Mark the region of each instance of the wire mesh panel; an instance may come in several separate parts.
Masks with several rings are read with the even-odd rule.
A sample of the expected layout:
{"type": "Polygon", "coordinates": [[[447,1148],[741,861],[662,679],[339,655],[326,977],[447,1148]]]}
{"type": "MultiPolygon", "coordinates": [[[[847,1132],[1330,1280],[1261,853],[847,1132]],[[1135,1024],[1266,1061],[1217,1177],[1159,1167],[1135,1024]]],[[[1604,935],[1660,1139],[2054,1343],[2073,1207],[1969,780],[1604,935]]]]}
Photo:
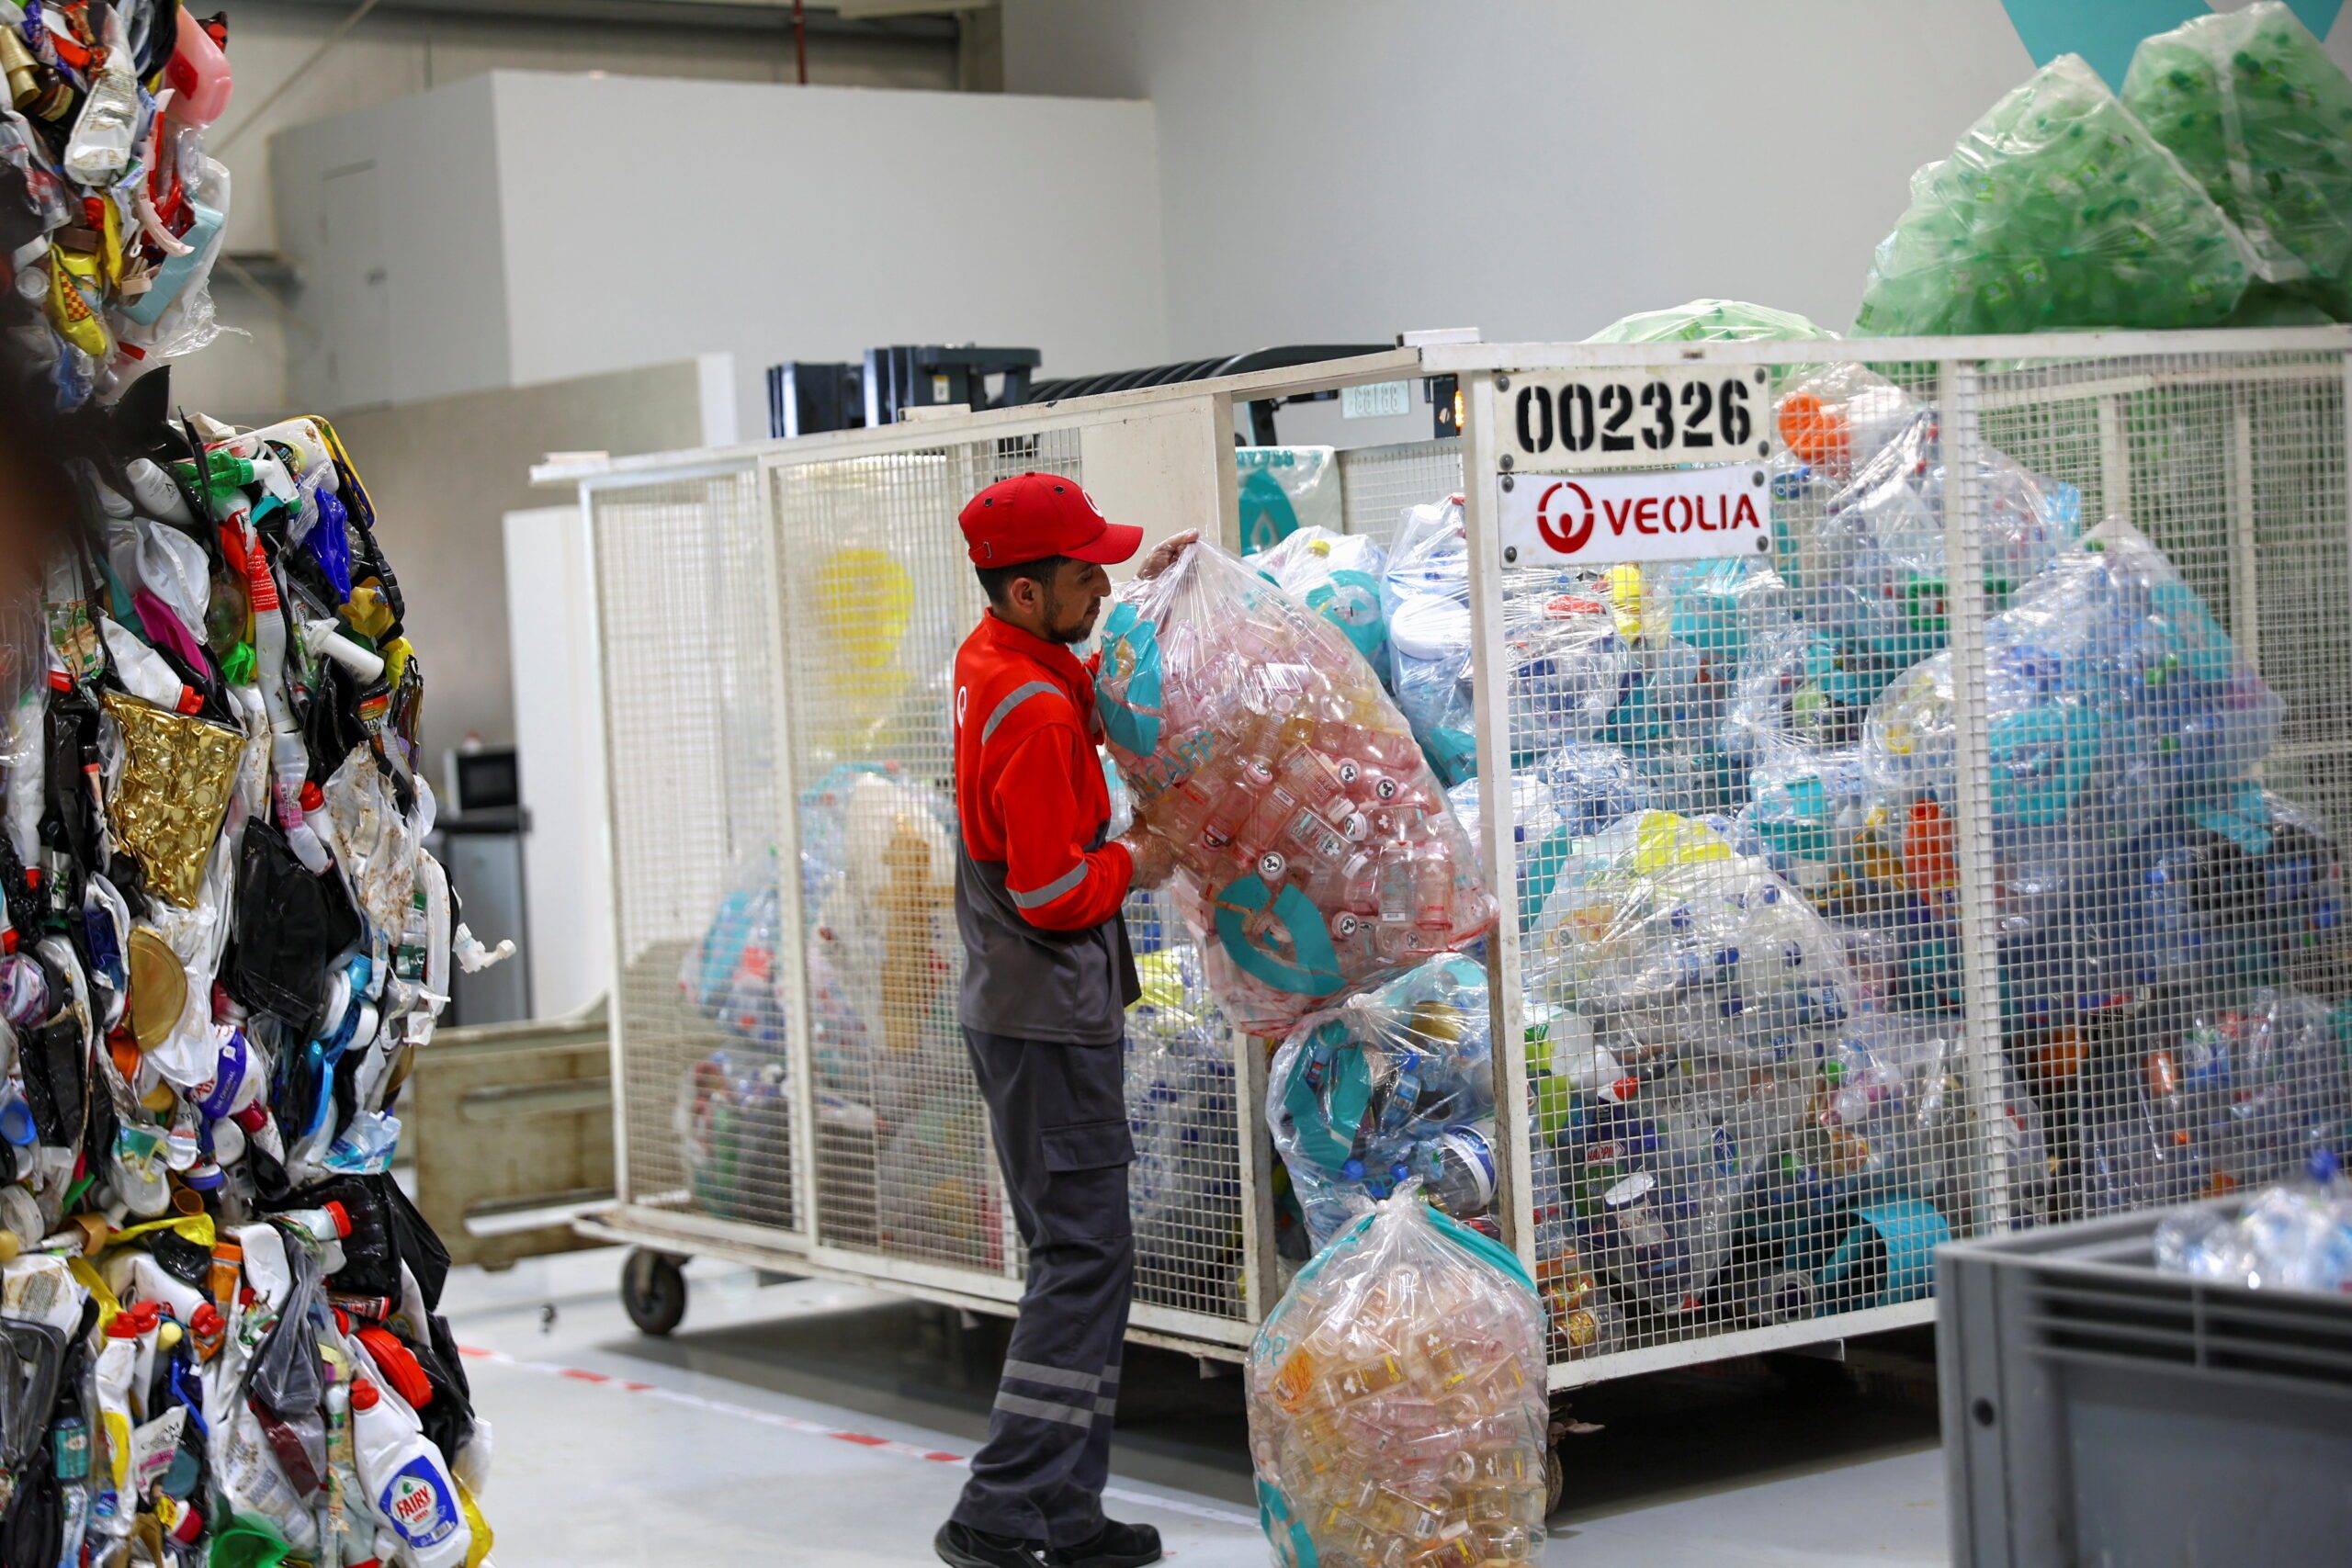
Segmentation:
{"type": "Polygon", "coordinates": [[[792,1184],[792,1116],[788,1039],[796,972],[785,963],[776,881],[776,751],[774,729],[773,606],[763,591],[765,550],[755,473],[742,469],[589,489],[601,639],[617,951],[615,1022],[620,1043],[617,1088],[622,1203],[788,1230],[799,1224],[792,1184]]]}
{"type": "Polygon", "coordinates": [[[1408,507],[1458,491],[1462,482],[1462,452],[1458,438],[1343,450],[1340,455],[1346,533],[1374,538],[1385,550],[1394,544],[1400,518],[1408,507]]]}
{"type": "MultiPolygon", "coordinates": [[[[1454,690],[1445,670],[1396,669],[1398,694],[1436,759],[1475,745],[1468,806],[1501,803],[1487,840],[1506,855],[1516,904],[1498,1025],[1525,1042],[1526,1145],[1511,1154],[1516,1234],[1552,1308],[1555,1383],[1759,1347],[1890,1322],[1931,1289],[1931,1249],[1947,1238],[2276,1180],[2345,1137],[2352,1103],[2342,1042],[2351,994],[2339,851],[2352,817],[2343,764],[2352,711],[2352,557],[2345,521],[2345,355],[2336,346],[1983,364],[1956,341],[1945,356],[1867,365],[1702,353],[1668,370],[1587,362],[1497,376],[1475,389],[1478,548],[1475,671],[1454,690]],[[1757,408],[1736,468],[1681,447],[1671,426],[1734,378],[1757,408]],[[1770,502],[1727,554],[1668,544],[1678,497],[1770,502]],[[1630,472],[1536,447],[1645,429],[1667,456],[1630,472]]],[[[1412,527],[1440,540],[1472,525],[1431,504],[1412,527]]],[[[1407,588],[1461,592],[1431,566],[1407,588]]]]}
{"type": "MultiPolygon", "coordinates": [[[[984,485],[1034,468],[1083,479],[1080,431],[1063,428],[889,455],[778,464],[771,479],[786,626],[792,779],[797,796],[814,1107],[814,1224],[820,1243],[876,1258],[878,1273],[898,1258],[1001,1276],[1019,1273],[1022,1258],[955,1012],[963,953],[953,918],[954,818],[950,707],[954,654],[983,607],[954,518],[965,501],[984,485]]],[[[1125,1074],[1137,1158],[1130,1172],[1140,1302],[1228,1319],[1241,1317],[1242,1200],[1233,1040],[1207,998],[1189,941],[1159,899],[1138,896],[1128,908],[1147,997],[1130,1015],[1125,1074]]]]}

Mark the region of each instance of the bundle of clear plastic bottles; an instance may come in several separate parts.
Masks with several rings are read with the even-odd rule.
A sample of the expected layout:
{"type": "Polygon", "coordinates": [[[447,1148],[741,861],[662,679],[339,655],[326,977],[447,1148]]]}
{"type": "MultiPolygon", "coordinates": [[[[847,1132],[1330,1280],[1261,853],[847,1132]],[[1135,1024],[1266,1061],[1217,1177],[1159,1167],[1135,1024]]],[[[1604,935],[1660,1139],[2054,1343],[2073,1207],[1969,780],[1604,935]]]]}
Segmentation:
{"type": "MultiPolygon", "coordinates": [[[[2352,82],[2287,5],[2263,0],[2241,10],[2203,16],[2141,42],[2120,90],[2121,99],[2243,231],[2254,250],[2259,276],[2279,300],[2303,306],[2305,320],[2352,320],[2352,158],[2345,151],[2352,131],[2352,82]]],[[[2267,318],[2281,322],[2295,318],[2275,311],[2267,318]]]]}
{"type": "Polygon", "coordinates": [[[1419,1179],[1424,1196],[1458,1219],[1470,1220],[1489,1213],[1495,1191],[1493,1062],[1487,978],[1483,965],[1450,953],[1302,1021],[1277,1052],[1269,1073],[1267,1119],[1316,1242],[1321,1243],[1406,1180],[1419,1179]]]}
{"type": "Polygon", "coordinates": [[[40,311],[45,330],[22,336],[22,347],[43,370],[61,407],[112,398],[156,364],[201,349],[218,333],[208,282],[222,243],[231,196],[230,172],[204,152],[203,131],[224,111],[232,92],[224,17],[203,21],[175,0],[120,0],[112,5],[0,3],[0,73],[5,73],[9,107],[0,108],[0,206],[10,209],[11,276],[17,296],[40,311]]]}
{"type": "Polygon", "coordinates": [[[1404,722],[1351,642],[1337,627],[1223,551],[1195,544],[1164,573],[1121,587],[1105,623],[1097,695],[1111,753],[1135,796],[1137,819],[1174,849],[1179,901],[1205,949],[1213,990],[1227,1016],[1249,1032],[1279,1036],[1315,1007],[1476,940],[1495,919],[1475,855],[1404,722]]]}
{"type": "Polygon", "coordinates": [[[2170,1214],[2157,1225],[2153,1243],[2154,1263],[2161,1271],[2261,1290],[2297,1290],[2337,1293],[2352,1291],[2352,1193],[2333,1147],[2314,1150],[2297,1179],[2260,1190],[2238,1203],[2199,1205],[2170,1214]]]}
{"type": "Polygon", "coordinates": [[[1949,158],[1921,168],[1912,177],[1909,206],[1874,254],[1853,331],[1866,336],[2017,333],[2074,328],[2182,328],[2220,324],[2235,310],[2255,271],[2255,255],[2245,237],[2202,186],[2076,55],[2062,55],[2004,97],[1962,137],[1949,158]]]}
{"type": "Polygon", "coordinates": [[[1539,1562],[1543,1551],[1549,1411],[1544,1357],[1544,1327],[1527,1277],[1512,1253],[1420,1202],[1410,1183],[1340,1235],[1305,1268],[1255,1337],[1245,1375],[1261,1516],[1277,1563],[1286,1568],[1368,1568],[1391,1564],[1461,1568],[1539,1562]]]}
{"type": "Polygon", "coordinates": [[[1386,618],[1381,597],[1381,584],[1386,570],[1387,554],[1371,536],[1341,534],[1310,525],[1289,534],[1278,544],[1252,558],[1251,564],[1278,586],[1340,628],[1385,685],[1390,677],[1386,618]]]}

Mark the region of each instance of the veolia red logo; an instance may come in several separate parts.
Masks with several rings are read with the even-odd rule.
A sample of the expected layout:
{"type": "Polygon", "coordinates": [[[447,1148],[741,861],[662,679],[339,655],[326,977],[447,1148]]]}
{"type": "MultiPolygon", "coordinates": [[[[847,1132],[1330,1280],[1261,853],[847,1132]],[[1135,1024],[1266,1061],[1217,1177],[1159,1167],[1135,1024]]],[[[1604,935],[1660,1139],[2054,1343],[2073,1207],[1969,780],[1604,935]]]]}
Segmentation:
{"type": "Polygon", "coordinates": [[[1538,502],[1537,527],[1547,544],[1558,553],[1571,555],[1580,552],[1590,538],[1597,523],[1592,499],[1584,487],[1572,480],[1560,480],[1549,487],[1538,502]]]}

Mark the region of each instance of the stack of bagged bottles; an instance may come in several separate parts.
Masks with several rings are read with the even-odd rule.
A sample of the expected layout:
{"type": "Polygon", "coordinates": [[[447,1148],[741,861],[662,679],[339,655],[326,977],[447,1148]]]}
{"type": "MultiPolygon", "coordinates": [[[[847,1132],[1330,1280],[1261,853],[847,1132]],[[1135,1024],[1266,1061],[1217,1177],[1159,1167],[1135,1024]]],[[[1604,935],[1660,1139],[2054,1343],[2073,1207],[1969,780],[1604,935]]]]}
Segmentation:
{"type": "Polygon", "coordinates": [[[2352,82],[2285,4],[2265,3],[2193,20],[2139,44],[2118,97],[2078,56],[2060,56],[2000,101],[1962,137],[1950,157],[1914,174],[1908,208],[1874,254],[1854,333],[1874,336],[2301,323],[2352,319],[2352,82]]]}
{"type": "Polygon", "coordinates": [[[2238,319],[2246,321],[2261,292],[2274,294],[2278,306],[2263,312],[2268,320],[2352,320],[2352,83],[2287,5],[2265,0],[2241,10],[2201,17],[2141,42],[2120,88],[2121,101],[2179,161],[2246,235],[2261,280],[2238,319]]]}
{"type": "Polygon", "coordinates": [[[2005,96],[1961,138],[1951,156],[1914,174],[1908,208],[1874,254],[1854,329],[1857,335],[1930,335],[2048,331],[2070,327],[2165,329],[2219,325],[2235,310],[2256,268],[2246,239],[2199,183],[2076,55],[2063,55],[2005,96]]]}
{"type": "Polygon", "coordinates": [[[1261,1523],[1283,1568],[1470,1568],[1541,1561],[1549,1421],[1542,1324],[1526,1275],[1512,1253],[1420,1202],[1410,1182],[1325,1247],[1303,1271],[1257,1337],[1248,1364],[1246,1387],[1261,1523]]]}
{"type": "Polygon", "coordinates": [[[0,205],[9,209],[9,257],[17,296],[41,310],[46,331],[21,335],[21,347],[42,368],[62,408],[114,397],[155,364],[196,351],[218,334],[208,283],[221,244],[231,196],[230,172],[204,153],[203,132],[223,112],[232,93],[224,17],[200,20],[175,0],[121,0],[115,5],[0,3],[0,62],[10,107],[0,111],[0,205]]]}
{"type": "Polygon", "coordinates": [[[1174,849],[1178,903],[1205,948],[1210,987],[1227,1015],[1250,1032],[1279,1037],[1313,1009],[1477,939],[1495,918],[1472,852],[1409,730],[1352,642],[1334,625],[1222,551],[1195,544],[1161,575],[1123,586],[1105,622],[1098,697],[1111,754],[1135,795],[1137,819],[1174,849]]]}
{"type": "Polygon", "coordinates": [[[873,1171],[871,1201],[835,1214],[841,1225],[870,1213],[878,1240],[902,1251],[967,1262],[1001,1257],[1001,1226],[987,1186],[981,1113],[965,1074],[954,1018],[953,811],[944,795],[888,762],[838,765],[798,799],[803,930],[796,945],[784,940],[775,857],[763,852],[740,866],[703,936],[686,953],[679,979],[690,1022],[677,1110],[682,1145],[696,1202],[718,1216],[775,1224],[790,1223],[789,973],[779,965],[797,959],[808,986],[819,1163],[846,1180],[851,1171],[873,1171]]]}

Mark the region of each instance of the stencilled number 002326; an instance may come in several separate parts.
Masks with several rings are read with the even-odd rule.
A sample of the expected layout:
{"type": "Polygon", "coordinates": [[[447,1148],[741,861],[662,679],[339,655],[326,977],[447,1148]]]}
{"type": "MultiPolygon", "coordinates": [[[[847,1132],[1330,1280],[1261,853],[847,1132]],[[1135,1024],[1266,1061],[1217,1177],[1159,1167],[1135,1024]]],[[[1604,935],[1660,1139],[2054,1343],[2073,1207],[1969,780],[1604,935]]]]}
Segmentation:
{"type": "Polygon", "coordinates": [[[1498,399],[1504,416],[1501,445],[1521,464],[1541,468],[1548,462],[1570,469],[1754,460],[1770,454],[1770,434],[1764,417],[1770,397],[1756,370],[1716,366],[1656,371],[1513,375],[1498,399]]]}

